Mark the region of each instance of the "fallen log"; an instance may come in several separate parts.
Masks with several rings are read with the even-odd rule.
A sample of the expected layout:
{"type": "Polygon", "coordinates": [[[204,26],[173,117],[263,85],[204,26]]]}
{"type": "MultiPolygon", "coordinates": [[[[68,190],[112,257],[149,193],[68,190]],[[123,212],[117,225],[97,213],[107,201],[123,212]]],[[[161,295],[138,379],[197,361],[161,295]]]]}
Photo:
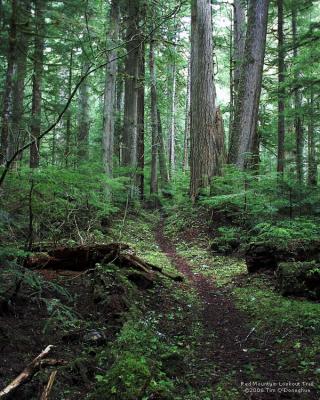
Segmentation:
{"type": "Polygon", "coordinates": [[[51,366],[64,365],[67,363],[63,360],[49,359],[46,358],[48,354],[49,354],[53,347],[52,345],[48,345],[30,364],[28,364],[25,368],[13,381],[2,390],[0,392],[0,399],[4,399],[11,394],[21,386],[31,380],[35,373],[41,368],[51,366]]]}
{"type": "Polygon", "coordinates": [[[249,244],[246,250],[245,256],[248,272],[253,273],[267,270],[271,271],[275,271],[281,262],[294,262],[292,261],[301,262],[312,261],[314,260],[320,262],[320,241],[316,241],[304,243],[299,241],[293,241],[285,246],[282,246],[265,242],[258,242],[249,244]]]}
{"type": "Polygon", "coordinates": [[[153,271],[176,281],[183,281],[183,276],[172,274],[165,271],[160,267],[147,262],[136,256],[126,243],[111,243],[99,245],[57,248],[46,253],[35,254],[29,257],[26,262],[26,267],[32,269],[60,270],[83,271],[94,268],[97,263],[111,263],[122,268],[131,268],[148,275],[153,271]]]}
{"type": "Polygon", "coordinates": [[[28,258],[26,262],[26,267],[32,269],[37,269],[41,268],[63,270],[83,271],[94,267],[96,263],[106,262],[107,263],[111,262],[118,257],[121,251],[129,249],[128,245],[121,243],[109,243],[111,244],[106,244],[90,246],[66,247],[62,247],[51,250],[46,253],[36,253],[28,258]]]}

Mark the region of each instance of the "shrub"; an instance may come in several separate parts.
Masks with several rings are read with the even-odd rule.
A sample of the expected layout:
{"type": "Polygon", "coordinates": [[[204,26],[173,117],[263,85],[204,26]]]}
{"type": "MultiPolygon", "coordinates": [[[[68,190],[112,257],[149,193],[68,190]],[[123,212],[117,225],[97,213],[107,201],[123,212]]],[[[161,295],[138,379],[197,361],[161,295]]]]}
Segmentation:
{"type": "Polygon", "coordinates": [[[29,168],[23,168],[17,172],[12,171],[5,185],[5,196],[0,197],[0,226],[2,230],[0,239],[4,242],[19,241],[29,235],[30,211],[32,212],[33,241],[49,242],[50,241],[57,242],[63,237],[82,242],[90,241],[95,231],[100,228],[100,221],[118,211],[120,205],[125,202],[125,178],[108,179],[98,165],[93,164],[89,166],[83,166],[76,170],[62,168],[55,166],[46,167],[30,172],[29,168]],[[112,202],[107,193],[107,188],[112,188],[113,194],[112,202]]]}
{"type": "Polygon", "coordinates": [[[243,234],[240,228],[236,227],[229,226],[224,226],[219,228],[218,229],[218,236],[212,241],[211,249],[219,253],[229,254],[238,249],[241,243],[241,239],[243,238],[243,234]]]}
{"type": "Polygon", "coordinates": [[[306,244],[319,239],[320,235],[320,224],[305,218],[296,218],[293,220],[287,220],[289,219],[282,220],[276,223],[265,222],[255,225],[253,229],[249,232],[253,241],[270,243],[282,248],[287,248],[294,242],[299,242],[306,244]]]}
{"type": "Polygon", "coordinates": [[[111,351],[102,352],[99,356],[99,365],[106,370],[105,374],[96,374],[97,385],[93,399],[113,399],[134,400],[142,398],[148,398],[151,394],[161,396],[161,398],[172,398],[170,394],[173,388],[173,384],[164,371],[162,366],[161,355],[170,352],[176,352],[176,349],[165,344],[161,339],[152,325],[151,319],[143,321],[135,316],[135,318],[128,320],[124,325],[116,341],[113,345],[111,351]],[[110,359],[111,356],[112,361],[111,365],[107,365],[110,359]]]}

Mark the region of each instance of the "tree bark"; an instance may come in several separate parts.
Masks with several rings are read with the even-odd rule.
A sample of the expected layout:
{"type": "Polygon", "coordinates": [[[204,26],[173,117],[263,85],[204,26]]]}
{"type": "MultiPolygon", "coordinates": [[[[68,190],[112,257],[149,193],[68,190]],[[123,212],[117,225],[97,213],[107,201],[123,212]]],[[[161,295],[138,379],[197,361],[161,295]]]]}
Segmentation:
{"type": "Polygon", "coordinates": [[[233,32],[231,27],[231,34],[230,45],[231,49],[230,66],[230,119],[229,136],[230,140],[229,147],[231,147],[231,143],[233,140],[232,134],[233,134],[232,128],[234,119],[234,113],[236,101],[238,93],[241,68],[244,58],[245,41],[246,33],[246,17],[244,0],[234,0],[233,15],[233,32]]]}
{"type": "MultiPolygon", "coordinates": [[[[301,94],[297,83],[299,79],[299,73],[298,69],[294,65],[294,79],[295,83],[294,92],[294,124],[296,139],[296,167],[297,181],[301,184],[303,180],[303,127],[301,115],[301,108],[302,104],[301,94]]],[[[294,62],[296,61],[298,56],[297,37],[297,9],[295,4],[293,4],[292,11],[292,36],[293,54],[293,58],[294,62]]]]}
{"type": "Polygon", "coordinates": [[[2,0],[0,0],[0,27],[2,30],[3,24],[4,14],[2,0]]]}
{"type": "MultiPolygon", "coordinates": [[[[173,175],[175,168],[175,125],[176,103],[176,64],[175,59],[169,67],[169,73],[170,77],[169,82],[170,87],[169,88],[170,102],[169,107],[170,107],[169,111],[168,140],[168,144],[169,166],[169,174],[171,179],[173,175]]],[[[174,50],[175,52],[175,47],[174,50]]]]}
{"type": "Polygon", "coordinates": [[[42,81],[43,73],[44,51],[44,40],[45,18],[44,14],[45,0],[35,0],[35,31],[33,65],[33,77],[32,100],[32,118],[30,130],[32,139],[38,139],[30,146],[30,168],[38,168],[40,160],[40,155],[39,151],[40,143],[39,137],[41,132],[41,122],[42,100],[42,81]]]}
{"type": "Polygon", "coordinates": [[[151,152],[151,173],[150,190],[150,194],[154,194],[158,193],[158,149],[159,145],[158,136],[158,126],[157,103],[156,75],[155,68],[154,41],[154,40],[152,37],[150,42],[149,57],[150,79],[151,89],[151,93],[150,97],[151,101],[151,127],[152,131],[151,152]]]}
{"type": "Polygon", "coordinates": [[[30,41],[28,36],[23,30],[28,26],[30,18],[30,0],[23,0],[19,2],[17,21],[18,19],[17,40],[16,53],[13,80],[12,110],[11,131],[9,142],[9,157],[13,157],[12,156],[24,139],[21,129],[21,125],[23,118],[23,113],[24,109],[23,104],[24,99],[25,83],[27,60],[28,50],[30,41]]]}
{"type": "MultiPolygon", "coordinates": [[[[80,162],[87,161],[89,157],[89,131],[90,127],[89,110],[89,91],[88,80],[84,80],[80,86],[79,91],[79,104],[78,127],[78,161],[80,162]]],[[[82,73],[85,74],[89,67],[88,61],[83,61],[82,69],[82,73]]]]}
{"type": "Polygon", "coordinates": [[[249,0],[248,19],[244,58],[246,61],[242,64],[235,109],[234,120],[232,130],[232,139],[229,154],[229,162],[236,164],[241,169],[245,169],[250,159],[249,154],[252,152],[256,134],[262,79],[263,65],[264,61],[267,25],[269,0],[249,0]]]}
{"type": "Polygon", "coordinates": [[[207,0],[192,0],[191,48],[191,125],[190,129],[191,145],[191,150],[190,169],[191,173],[190,186],[190,194],[193,204],[198,197],[200,189],[208,187],[212,176],[218,173],[221,149],[219,147],[219,143],[215,123],[215,114],[216,110],[215,103],[215,93],[213,63],[212,53],[213,49],[212,38],[211,2],[207,0]]]}
{"type": "Polygon", "coordinates": [[[234,7],[235,9],[235,4],[231,11],[230,25],[229,42],[229,93],[230,97],[229,104],[229,133],[228,142],[229,146],[230,146],[232,134],[232,129],[234,110],[234,71],[235,67],[234,58],[234,28],[235,12],[234,7]]]}
{"type": "Polygon", "coordinates": [[[118,69],[118,74],[116,86],[116,114],[114,138],[114,149],[118,165],[122,165],[122,149],[123,129],[123,125],[124,103],[124,84],[123,71],[124,73],[123,67],[120,60],[119,62],[118,69]]]}
{"type": "Polygon", "coordinates": [[[226,162],[225,140],[225,134],[223,118],[221,110],[219,106],[217,108],[216,106],[215,117],[215,127],[217,142],[219,150],[219,158],[215,175],[220,175],[221,171],[220,167],[226,162]]]}
{"type": "Polygon", "coordinates": [[[137,112],[137,164],[138,168],[137,181],[138,189],[139,187],[140,199],[143,200],[144,198],[144,150],[145,152],[144,143],[144,135],[145,131],[144,124],[145,95],[145,46],[143,42],[140,47],[139,64],[139,82],[138,89],[137,112]]]}
{"type": "Polygon", "coordinates": [[[159,160],[160,173],[161,181],[161,187],[164,188],[168,185],[169,180],[169,176],[167,166],[166,154],[164,142],[163,129],[162,131],[161,114],[159,108],[157,109],[158,131],[159,144],[158,148],[159,152],[158,154],[159,160]]]}
{"type": "Polygon", "coordinates": [[[139,65],[139,29],[138,25],[139,17],[139,0],[127,0],[127,24],[126,47],[127,55],[125,63],[125,88],[124,111],[123,145],[122,151],[123,155],[122,164],[133,169],[137,166],[137,110],[138,88],[137,81],[139,65]]]}
{"type": "MultiPolygon", "coordinates": [[[[70,150],[71,144],[71,135],[72,121],[72,117],[71,110],[69,109],[66,114],[66,127],[65,148],[65,166],[68,167],[69,163],[70,150]]],[[[68,80],[67,93],[68,99],[71,95],[72,88],[72,84],[73,58],[73,48],[71,48],[70,51],[69,65],[68,72],[68,80]]]]}
{"type": "Polygon", "coordinates": [[[284,83],[285,77],[285,64],[284,43],[283,20],[283,0],[278,0],[277,4],[278,8],[278,143],[277,166],[277,172],[282,173],[284,172],[285,154],[284,142],[285,138],[285,93],[284,83]]]}
{"type": "Polygon", "coordinates": [[[9,42],[7,54],[7,69],[6,73],[4,93],[3,98],[2,121],[1,138],[0,161],[0,165],[4,164],[8,158],[9,154],[9,125],[11,113],[13,89],[13,83],[14,67],[16,55],[17,26],[17,0],[12,0],[11,11],[10,25],[9,32],[9,42]]]}
{"type": "Polygon", "coordinates": [[[311,86],[310,93],[310,98],[308,106],[309,106],[308,132],[308,184],[311,186],[317,186],[317,170],[316,147],[315,133],[314,116],[314,91],[313,86],[311,86]]]}
{"type": "Polygon", "coordinates": [[[114,137],[115,114],[116,98],[117,61],[116,59],[117,53],[116,45],[119,35],[119,29],[120,9],[118,0],[112,0],[109,20],[110,22],[110,27],[107,40],[107,48],[113,48],[113,50],[109,51],[107,57],[108,64],[106,66],[106,73],[104,95],[103,135],[102,142],[103,146],[103,162],[106,175],[111,178],[113,174],[114,137]]]}
{"type": "Polygon", "coordinates": [[[186,172],[189,166],[189,158],[190,136],[190,74],[191,64],[189,59],[188,61],[188,65],[187,84],[186,103],[185,108],[185,118],[184,139],[183,158],[183,162],[182,166],[183,172],[186,172]]]}
{"type": "Polygon", "coordinates": [[[244,0],[234,0],[234,37],[233,41],[234,49],[234,54],[233,58],[234,64],[234,86],[235,94],[237,95],[240,77],[241,67],[243,61],[244,55],[245,46],[246,30],[246,20],[244,0]]]}

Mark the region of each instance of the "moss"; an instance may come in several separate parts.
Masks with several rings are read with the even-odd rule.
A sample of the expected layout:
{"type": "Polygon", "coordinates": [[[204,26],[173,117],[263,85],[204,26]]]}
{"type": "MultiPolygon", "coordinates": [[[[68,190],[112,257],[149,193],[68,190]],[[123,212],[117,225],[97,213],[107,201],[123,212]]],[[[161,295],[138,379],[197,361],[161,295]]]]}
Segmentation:
{"type": "Polygon", "coordinates": [[[186,258],[193,267],[195,271],[200,273],[205,276],[212,277],[218,287],[232,282],[236,277],[247,273],[247,269],[244,261],[235,257],[227,256],[213,256],[211,252],[204,248],[200,248],[189,243],[185,243],[181,242],[177,247],[179,254],[186,258]]]}
{"type": "Polygon", "coordinates": [[[320,270],[315,261],[312,262],[294,262],[280,263],[277,271],[278,287],[281,293],[284,295],[305,296],[312,299],[320,299],[320,270]]]}
{"type": "Polygon", "coordinates": [[[129,214],[125,220],[121,219],[115,221],[113,226],[109,233],[110,241],[115,241],[115,240],[123,242],[129,245],[139,257],[146,261],[156,265],[164,269],[165,272],[174,274],[178,273],[176,269],[171,263],[155,242],[154,236],[154,232],[157,226],[160,222],[160,215],[158,211],[150,213],[150,212],[139,211],[138,215],[133,214],[129,214]]]}
{"type": "Polygon", "coordinates": [[[252,325],[255,329],[255,334],[259,338],[265,338],[267,333],[270,344],[270,352],[273,354],[280,354],[279,361],[279,366],[284,369],[289,366],[296,368],[299,377],[308,381],[314,380],[316,387],[320,388],[320,377],[317,372],[317,368],[315,360],[320,350],[320,342],[319,338],[320,330],[320,321],[319,317],[320,309],[320,304],[304,301],[285,298],[268,287],[266,285],[262,277],[258,276],[249,280],[246,286],[234,289],[234,293],[237,306],[251,317],[252,325]]]}

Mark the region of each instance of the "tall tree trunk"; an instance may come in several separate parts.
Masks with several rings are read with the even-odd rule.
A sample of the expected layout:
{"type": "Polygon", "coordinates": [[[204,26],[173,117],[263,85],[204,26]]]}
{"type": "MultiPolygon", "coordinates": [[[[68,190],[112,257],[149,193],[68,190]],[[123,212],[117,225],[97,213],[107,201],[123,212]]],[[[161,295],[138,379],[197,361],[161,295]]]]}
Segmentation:
{"type": "Polygon", "coordinates": [[[107,48],[112,48],[114,49],[108,52],[106,70],[105,86],[104,93],[104,104],[103,127],[103,135],[102,139],[103,147],[103,159],[105,171],[108,177],[112,177],[113,173],[114,138],[115,113],[116,99],[117,59],[116,58],[117,54],[116,45],[119,35],[119,29],[120,9],[118,0],[113,0],[111,4],[110,17],[110,28],[107,40],[107,48]]]}
{"type": "MultiPolygon", "coordinates": [[[[170,87],[169,89],[170,97],[169,124],[168,129],[169,127],[168,134],[168,143],[169,165],[169,174],[171,179],[173,175],[175,168],[175,125],[176,103],[176,64],[175,59],[169,67],[169,72],[170,76],[169,83],[170,87]]],[[[174,50],[175,52],[175,47],[174,50]]]]}
{"type": "Polygon", "coordinates": [[[115,162],[116,160],[117,166],[122,165],[122,151],[123,129],[123,125],[124,103],[124,64],[122,59],[118,59],[118,71],[116,85],[116,116],[115,120],[114,143],[114,153],[116,157],[115,162]]]}
{"type": "MultiPolygon", "coordinates": [[[[294,92],[294,123],[296,138],[296,167],[297,179],[300,184],[303,180],[303,126],[301,116],[301,107],[302,103],[300,90],[298,88],[299,72],[295,65],[294,68],[294,79],[295,83],[294,92]]],[[[293,4],[292,13],[292,34],[293,56],[293,63],[297,60],[298,55],[297,38],[297,9],[295,4],[293,4]]]]}
{"type": "Polygon", "coordinates": [[[222,113],[220,107],[218,106],[215,111],[215,125],[216,137],[216,141],[219,151],[218,157],[219,157],[215,174],[218,175],[222,172],[220,168],[226,161],[225,137],[224,123],[222,113]]]}
{"type": "Polygon", "coordinates": [[[139,0],[127,0],[127,24],[126,47],[127,55],[125,63],[125,88],[124,111],[123,147],[123,165],[134,169],[137,164],[137,110],[138,88],[137,81],[139,65],[139,47],[140,39],[138,23],[139,17],[139,0]]]}
{"type": "Polygon", "coordinates": [[[4,14],[2,0],[0,0],[0,28],[1,30],[3,26],[3,22],[4,14]]]}
{"type": "Polygon", "coordinates": [[[315,134],[314,117],[314,91],[313,86],[311,86],[310,93],[310,98],[308,106],[309,106],[308,132],[308,184],[312,186],[317,186],[317,171],[316,148],[315,134]]]}
{"type": "Polygon", "coordinates": [[[14,70],[13,83],[12,110],[11,132],[9,142],[9,159],[24,140],[21,129],[21,125],[23,118],[23,103],[24,99],[25,83],[27,60],[28,50],[30,41],[29,40],[29,36],[24,32],[30,21],[30,0],[23,0],[19,2],[17,21],[18,19],[17,40],[16,53],[14,70]]]}
{"type": "Polygon", "coordinates": [[[12,0],[11,6],[12,8],[11,13],[9,33],[9,42],[7,54],[7,69],[6,73],[4,93],[3,98],[2,121],[1,137],[0,160],[0,165],[5,163],[8,158],[9,146],[9,125],[11,113],[13,89],[13,82],[14,68],[16,53],[17,25],[17,0],[12,0]]]}
{"type": "Polygon", "coordinates": [[[52,134],[52,138],[51,155],[51,165],[53,165],[54,166],[56,162],[56,133],[55,129],[53,129],[52,134]]]}
{"type": "Polygon", "coordinates": [[[158,147],[159,143],[158,138],[158,126],[157,103],[156,75],[155,68],[154,41],[154,40],[152,37],[150,42],[149,59],[150,76],[151,90],[151,96],[150,94],[151,102],[151,126],[152,130],[151,153],[151,170],[150,193],[155,195],[158,191],[158,147]]]}
{"type": "Polygon", "coordinates": [[[186,102],[185,109],[185,118],[184,139],[183,158],[183,162],[182,167],[184,173],[188,168],[189,164],[189,158],[190,136],[190,74],[191,64],[189,58],[188,63],[187,84],[186,102]]]}
{"type": "Polygon", "coordinates": [[[245,46],[246,30],[246,25],[245,6],[243,0],[234,0],[234,57],[233,55],[234,63],[234,90],[237,95],[239,84],[241,68],[244,57],[245,46]]]}
{"type": "Polygon", "coordinates": [[[115,121],[114,144],[114,150],[116,157],[118,165],[122,165],[122,149],[123,127],[123,117],[122,119],[124,108],[124,100],[123,102],[124,94],[124,88],[123,69],[120,64],[118,67],[118,74],[116,86],[116,117],[115,121]]]}
{"type": "Polygon", "coordinates": [[[231,45],[231,51],[232,53],[230,63],[230,110],[231,108],[230,117],[230,131],[229,133],[230,141],[232,141],[232,128],[234,117],[234,110],[238,93],[241,68],[244,58],[245,43],[246,31],[246,20],[245,5],[244,0],[234,0],[233,15],[233,33],[231,28],[231,34],[233,34],[233,38],[230,39],[231,45]]]}
{"type": "Polygon", "coordinates": [[[236,164],[241,169],[245,168],[249,160],[248,153],[252,152],[256,134],[261,88],[266,38],[269,0],[249,0],[248,19],[244,58],[247,61],[242,64],[235,109],[234,120],[232,131],[232,139],[229,154],[229,162],[236,164]]]}
{"type": "Polygon", "coordinates": [[[215,93],[212,51],[213,51],[212,36],[211,7],[211,1],[207,0],[192,0],[191,48],[191,127],[190,131],[191,143],[191,150],[190,169],[191,173],[190,188],[190,195],[193,203],[195,202],[201,189],[209,186],[211,177],[218,172],[221,149],[219,147],[219,143],[215,123],[215,93]]]}
{"type": "MultiPolygon", "coordinates": [[[[69,163],[70,150],[71,146],[71,138],[72,118],[72,114],[70,109],[67,110],[66,121],[66,127],[65,148],[65,166],[68,167],[69,163]]],[[[72,82],[73,60],[73,48],[71,48],[70,51],[69,63],[68,74],[67,97],[70,98],[72,89],[72,82]]]]}
{"type": "Polygon", "coordinates": [[[260,158],[260,136],[258,132],[257,132],[254,137],[254,141],[252,145],[252,155],[250,160],[250,164],[247,166],[256,174],[260,173],[259,172],[260,158]]]}
{"type": "Polygon", "coordinates": [[[234,70],[235,66],[234,59],[234,23],[235,15],[234,6],[231,11],[230,25],[229,42],[229,93],[230,97],[229,104],[229,131],[228,142],[230,146],[232,132],[232,128],[234,109],[234,70]]]}
{"type": "Polygon", "coordinates": [[[145,199],[144,198],[144,150],[144,120],[145,98],[145,46],[143,42],[140,48],[139,65],[139,85],[138,89],[137,112],[137,164],[138,168],[137,183],[139,190],[141,200],[145,199]]]}
{"type": "Polygon", "coordinates": [[[163,131],[162,129],[161,116],[159,108],[157,109],[158,131],[158,136],[159,144],[158,148],[159,150],[158,155],[159,159],[159,163],[161,182],[161,187],[163,188],[167,187],[169,180],[169,176],[167,166],[166,155],[164,141],[163,131]]]}
{"type": "Polygon", "coordinates": [[[282,175],[284,171],[285,155],[284,143],[285,137],[285,92],[284,84],[285,76],[285,64],[284,43],[283,20],[283,0],[278,0],[277,4],[278,6],[278,143],[277,166],[277,172],[282,173],[282,175]]]}
{"type": "Polygon", "coordinates": [[[42,82],[43,72],[44,50],[44,40],[45,18],[44,14],[45,0],[35,0],[35,37],[34,41],[33,72],[32,102],[32,118],[30,130],[32,139],[36,139],[36,142],[31,145],[30,150],[30,168],[36,168],[39,166],[40,156],[39,149],[40,145],[39,136],[41,132],[41,120],[42,98],[42,82]]]}
{"type": "MultiPolygon", "coordinates": [[[[79,90],[79,105],[78,128],[78,161],[87,161],[89,157],[89,131],[90,127],[89,106],[89,90],[88,81],[86,78],[81,84],[79,90]]],[[[84,60],[82,68],[82,75],[88,70],[89,66],[88,62],[84,60]]]]}

